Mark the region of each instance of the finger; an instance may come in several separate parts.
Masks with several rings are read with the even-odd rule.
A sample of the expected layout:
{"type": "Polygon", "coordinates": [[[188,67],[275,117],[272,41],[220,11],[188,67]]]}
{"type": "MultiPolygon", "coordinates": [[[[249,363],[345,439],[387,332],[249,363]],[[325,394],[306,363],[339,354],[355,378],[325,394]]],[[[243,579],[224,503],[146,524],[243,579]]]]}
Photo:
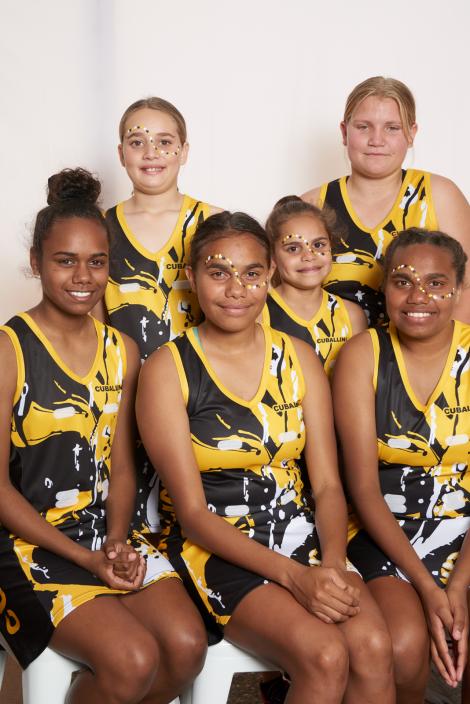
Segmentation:
{"type": "Polygon", "coordinates": [[[330,581],[325,584],[324,591],[330,596],[336,599],[348,607],[357,607],[359,603],[359,599],[352,594],[349,589],[343,590],[338,588],[336,584],[330,581]]]}
{"type": "Polygon", "coordinates": [[[462,630],[460,639],[458,641],[454,641],[454,652],[456,663],[456,677],[457,681],[462,681],[463,673],[466,666],[468,653],[468,637],[466,624],[462,630]]]}
{"type": "Polygon", "coordinates": [[[467,615],[467,609],[461,604],[459,603],[454,605],[453,610],[453,625],[451,631],[452,638],[455,640],[459,640],[461,637],[466,625],[467,615]]]}
{"type": "MultiPolygon", "coordinates": [[[[456,673],[453,661],[447,643],[443,623],[441,619],[437,617],[433,617],[431,620],[431,634],[440,659],[441,660],[452,683],[456,682],[456,673]]],[[[450,624],[451,626],[451,620],[449,620],[450,624]]]]}
{"type": "Polygon", "coordinates": [[[433,640],[431,640],[431,656],[434,664],[439,674],[444,681],[450,686],[453,684],[448,674],[445,666],[439,655],[437,649],[433,640]]]}

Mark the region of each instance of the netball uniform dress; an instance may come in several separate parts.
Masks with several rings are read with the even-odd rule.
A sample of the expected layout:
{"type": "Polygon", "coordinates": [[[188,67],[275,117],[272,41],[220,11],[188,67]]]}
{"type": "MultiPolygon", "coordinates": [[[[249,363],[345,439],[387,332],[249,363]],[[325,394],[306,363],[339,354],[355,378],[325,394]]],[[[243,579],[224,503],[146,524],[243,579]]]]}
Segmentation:
{"type": "MultiPolygon", "coordinates": [[[[470,485],[469,470],[470,440],[470,326],[454,321],[453,339],[443,373],[427,404],[423,405],[415,396],[409,382],[397,334],[392,326],[369,331],[373,344],[375,363],[374,384],[376,391],[376,415],[379,479],[385,501],[419,557],[439,586],[444,586],[458,556],[461,545],[470,524],[470,485]]],[[[366,580],[388,575],[406,578],[362,528],[348,545],[348,555],[366,580]]]]}
{"type": "MultiPolygon", "coordinates": [[[[312,511],[307,501],[297,461],[304,446],[305,434],[301,405],[304,394],[304,383],[301,368],[291,341],[286,335],[263,326],[265,337],[265,364],[259,388],[252,401],[245,401],[227,390],[217,378],[198,341],[197,329],[192,329],[168,345],[178,370],[182,390],[186,403],[194,452],[209,509],[252,539],[305,565],[318,565],[320,560],[320,548],[312,511]]],[[[199,608],[222,626],[228,622],[236,606],[246,594],[266,581],[262,576],[230,563],[195,544],[183,534],[174,514],[171,500],[164,491],[162,510],[163,531],[160,547],[180,574],[199,608]]]]}
{"type": "MultiPolygon", "coordinates": [[[[66,367],[30,316],[22,314],[13,318],[0,330],[8,335],[15,349],[18,373],[11,428],[10,475],[12,483],[42,517],[72,540],[91,550],[99,550],[106,539],[106,503],[111,473],[111,451],[126,364],[125,348],[118,331],[94,320],[98,343],[96,356],[89,374],[81,378],[66,367]]],[[[125,593],[108,587],[91,573],[65,558],[30,543],[0,526],[0,636],[24,668],[47,646],[56,625],[75,608],[100,595],[125,593]]],[[[131,544],[147,559],[146,585],[175,574],[169,562],[137,533],[132,533],[131,544]]]]}
{"type": "Polygon", "coordinates": [[[324,283],[326,290],[358,304],[364,309],[371,327],[385,319],[385,308],[383,295],[379,290],[382,280],[381,261],[390,243],[399,232],[410,227],[437,229],[437,222],[431,194],[431,177],[429,173],[413,169],[402,171],[402,185],[396,200],[385,220],[374,228],[367,228],[361,223],[352,206],[347,189],[347,177],[343,177],[322,186],[320,192],[320,202],[327,205],[335,211],[340,225],[344,227],[345,235],[333,257],[333,266],[324,283]]]}
{"type": "MultiPolygon", "coordinates": [[[[105,302],[111,324],[119,330],[129,335],[138,344],[142,361],[156,349],[188,328],[201,322],[201,314],[196,295],[191,290],[185,272],[191,239],[198,224],[209,216],[211,206],[185,195],[176,225],[169,239],[162,249],[156,252],[149,251],[140,243],[129,227],[124,212],[124,204],[120,203],[107,211],[106,215],[112,234],[112,249],[110,259],[110,274],[105,296],[105,302]]],[[[158,481],[141,444],[137,451],[136,463],[138,478],[138,491],[135,524],[138,528],[155,532],[159,530],[158,505],[158,481]]]]}
{"type": "Polygon", "coordinates": [[[263,323],[268,325],[277,330],[301,339],[311,345],[322,363],[327,374],[331,373],[336,357],[345,341],[352,336],[352,327],[348,311],[341,298],[322,290],[322,301],[319,309],[311,320],[306,320],[298,316],[287,304],[274,289],[269,292],[266,305],[263,311],[263,323]]]}

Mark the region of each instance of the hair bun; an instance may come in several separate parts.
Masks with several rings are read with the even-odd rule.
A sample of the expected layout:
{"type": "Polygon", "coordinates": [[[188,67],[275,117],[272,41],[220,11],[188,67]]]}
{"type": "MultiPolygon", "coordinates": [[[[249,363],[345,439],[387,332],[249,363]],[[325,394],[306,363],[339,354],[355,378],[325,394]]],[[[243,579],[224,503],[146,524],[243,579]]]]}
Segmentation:
{"type": "Polygon", "coordinates": [[[295,195],[289,195],[283,197],[276,202],[274,206],[274,209],[283,206],[288,203],[297,202],[303,202],[302,200],[299,196],[295,195]]]}
{"type": "Polygon", "coordinates": [[[101,185],[98,179],[93,176],[90,172],[82,168],[71,169],[67,168],[49,177],[48,182],[48,192],[47,203],[50,205],[55,205],[73,200],[94,204],[97,202],[101,191],[101,185]]]}

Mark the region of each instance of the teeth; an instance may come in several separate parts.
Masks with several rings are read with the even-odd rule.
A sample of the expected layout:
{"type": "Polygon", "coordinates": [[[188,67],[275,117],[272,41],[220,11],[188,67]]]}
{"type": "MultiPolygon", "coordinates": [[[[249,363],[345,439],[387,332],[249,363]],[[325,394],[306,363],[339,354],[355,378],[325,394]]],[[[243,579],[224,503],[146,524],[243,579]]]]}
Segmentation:
{"type": "Polygon", "coordinates": [[[91,292],[78,291],[70,291],[69,293],[73,296],[79,298],[86,298],[90,296],[91,294],[91,292]]]}
{"type": "Polygon", "coordinates": [[[405,314],[409,317],[421,318],[430,317],[432,314],[428,312],[409,312],[405,314]]]}

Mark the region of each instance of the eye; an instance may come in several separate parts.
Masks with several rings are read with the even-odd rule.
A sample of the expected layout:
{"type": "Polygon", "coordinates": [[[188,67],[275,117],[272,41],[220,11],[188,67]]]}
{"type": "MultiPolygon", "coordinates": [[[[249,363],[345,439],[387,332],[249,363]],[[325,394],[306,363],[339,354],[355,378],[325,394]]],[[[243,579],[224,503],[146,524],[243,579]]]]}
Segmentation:
{"type": "Polygon", "coordinates": [[[394,281],[395,286],[399,288],[405,288],[411,285],[411,283],[408,279],[400,278],[395,278],[394,281]]]}
{"type": "Polygon", "coordinates": [[[312,243],[311,247],[319,250],[323,249],[329,246],[329,241],[325,240],[317,240],[316,242],[312,243]]]}
{"type": "Polygon", "coordinates": [[[134,148],[138,148],[142,146],[143,146],[144,143],[143,140],[135,138],[133,138],[133,139],[129,141],[129,145],[134,148]]]}
{"type": "Polygon", "coordinates": [[[446,286],[448,282],[441,280],[431,280],[425,285],[429,288],[441,288],[446,286]]]}
{"type": "Polygon", "coordinates": [[[251,271],[249,271],[244,274],[244,278],[246,278],[250,280],[255,280],[260,278],[260,272],[255,270],[251,271]]]}
{"type": "Polygon", "coordinates": [[[402,129],[400,125],[388,125],[386,129],[391,132],[398,132],[402,129]]]}
{"type": "Polygon", "coordinates": [[[59,258],[56,260],[59,265],[64,266],[71,266],[75,263],[73,258],[64,256],[64,257],[59,258]]]}
{"type": "Polygon", "coordinates": [[[105,266],[106,262],[106,260],[105,259],[98,258],[90,260],[90,266],[94,267],[95,268],[101,268],[105,266]]]}
{"type": "Polygon", "coordinates": [[[356,124],[356,129],[363,131],[367,129],[368,127],[368,125],[367,124],[359,123],[360,124],[356,124]]]}
{"type": "Polygon", "coordinates": [[[284,249],[287,253],[292,254],[297,254],[300,250],[300,246],[297,244],[290,244],[286,246],[285,245],[284,249]]]}
{"type": "Polygon", "coordinates": [[[215,280],[221,281],[226,279],[225,278],[228,276],[228,272],[227,272],[220,270],[215,270],[210,272],[210,277],[215,280]]]}

